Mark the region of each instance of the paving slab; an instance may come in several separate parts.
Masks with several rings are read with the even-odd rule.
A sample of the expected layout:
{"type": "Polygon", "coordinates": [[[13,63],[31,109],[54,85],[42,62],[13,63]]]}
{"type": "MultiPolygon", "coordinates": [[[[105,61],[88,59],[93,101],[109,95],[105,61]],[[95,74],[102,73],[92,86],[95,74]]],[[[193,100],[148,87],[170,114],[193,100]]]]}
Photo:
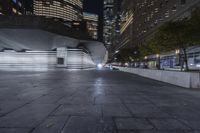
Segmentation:
{"type": "Polygon", "coordinates": [[[120,96],[120,97],[123,102],[123,103],[132,104],[150,104],[151,102],[147,99],[146,98],[141,96],[137,96],[137,94],[133,95],[135,96],[124,95],[120,96]]]}
{"type": "Polygon", "coordinates": [[[0,115],[3,115],[13,111],[25,105],[27,102],[23,101],[0,101],[0,115]]]}
{"type": "Polygon", "coordinates": [[[105,119],[93,117],[86,117],[72,116],[67,123],[62,131],[62,133],[117,133],[113,122],[112,119],[105,118],[105,119]]]}
{"type": "Polygon", "coordinates": [[[146,119],[138,118],[116,118],[115,120],[117,127],[118,130],[149,130],[154,128],[146,119]]]}
{"type": "Polygon", "coordinates": [[[77,105],[82,104],[84,104],[82,105],[87,104],[94,104],[94,97],[86,96],[73,96],[73,95],[69,97],[64,97],[57,102],[60,104],[79,104],[77,105]]]}
{"type": "Polygon", "coordinates": [[[10,113],[5,116],[1,117],[0,118],[0,127],[28,127],[33,127],[40,123],[43,119],[44,119],[53,111],[57,108],[57,105],[51,104],[30,104],[25,106],[24,106],[21,108],[17,109],[17,110],[10,113]]]}
{"type": "Polygon", "coordinates": [[[172,117],[172,116],[163,111],[159,108],[156,106],[152,104],[140,104],[136,103],[138,104],[126,104],[127,106],[136,118],[137,117],[153,118],[168,118],[172,117]]]}
{"type": "Polygon", "coordinates": [[[106,96],[102,95],[104,96],[100,95],[102,96],[97,96],[95,99],[95,104],[118,104],[122,103],[122,102],[119,97],[115,96],[106,96]]]}
{"type": "Polygon", "coordinates": [[[191,128],[185,124],[175,119],[150,119],[150,122],[159,130],[190,130],[191,128]]]}
{"type": "MultiPolygon", "coordinates": [[[[169,131],[163,130],[138,130],[134,131],[120,131],[117,133],[195,133],[196,132],[191,131],[184,131],[182,130],[183,131],[179,130],[180,131],[176,130],[172,131],[171,129],[170,131],[168,130],[169,131]]],[[[199,133],[197,131],[196,133],[199,133]]]]}
{"type": "Polygon", "coordinates": [[[32,130],[31,129],[25,128],[0,128],[0,133],[28,133],[32,130]]]}
{"type": "Polygon", "coordinates": [[[128,109],[122,104],[115,104],[113,105],[102,105],[103,111],[103,116],[106,117],[130,117],[132,116],[128,109]]]}
{"type": "Polygon", "coordinates": [[[49,117],[37,127],[31,132],[34,133],[60,133],[64,127],[69,117],[68,116],[64,117],[66,116],[52,116],[50,117],[49,117]]]}
{"type": "Polygon", "coordinates": [[[62,98],[62,96],[58,96],[44,95],[46,96],[42,96],[34,100],[33,103],[44,104],[54,104],[55,103],[62,98]]]}
{"type": "Polygon", "coordinates": [[[62,115],[67,116],[71,115],[84,116],[99,116],[99,118],[102,114],[102,111],[101,106],[97,105],[75,105],[66,104],[62,105],[52,114],[57,116],[62,115]]]}
{"type": "Polygon", "coordinates": [[[181,120],[181,121],[190,127],[194,130],[200,130],[200,121],[198,120],[181,120]]]}

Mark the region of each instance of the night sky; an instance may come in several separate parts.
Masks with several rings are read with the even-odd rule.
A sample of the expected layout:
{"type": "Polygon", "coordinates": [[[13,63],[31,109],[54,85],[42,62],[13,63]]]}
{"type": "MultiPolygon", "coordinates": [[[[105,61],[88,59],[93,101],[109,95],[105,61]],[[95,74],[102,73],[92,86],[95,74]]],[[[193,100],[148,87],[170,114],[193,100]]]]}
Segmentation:
{"type": "Polygon", "coordinates": [[[99,39],[102,40],[103,25],[103,0],[84,0],[84,11],[97,14],[99,15],[99,39]]]}

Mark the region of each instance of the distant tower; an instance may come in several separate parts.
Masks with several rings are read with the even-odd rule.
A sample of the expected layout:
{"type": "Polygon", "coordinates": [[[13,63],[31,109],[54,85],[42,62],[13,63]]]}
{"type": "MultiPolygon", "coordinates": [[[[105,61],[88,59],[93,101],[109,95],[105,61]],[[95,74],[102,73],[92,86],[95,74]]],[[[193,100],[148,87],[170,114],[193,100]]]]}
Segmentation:
{"type": "Polygon", "coordinates": [[[90,37],[92,37],[92,38],[97,40],[98,38],[98,15],[97,14],[87,13],[89,12],[84,12],[83,15],[83,20],[84,20],[86,24],[86,28],[88,32],[90,37]]]}
{"type": "Polygon", "coordinates": [[[106,47],[108,48],[110,47],[112,43],[111,44],[112,36],[112,29],[114,14],[113,16],[114,10],[114,0],[104,0],[104,20],[103,24],[104,22],[103,26],[104,24],[103,29],[103,40],[106,47]]]}

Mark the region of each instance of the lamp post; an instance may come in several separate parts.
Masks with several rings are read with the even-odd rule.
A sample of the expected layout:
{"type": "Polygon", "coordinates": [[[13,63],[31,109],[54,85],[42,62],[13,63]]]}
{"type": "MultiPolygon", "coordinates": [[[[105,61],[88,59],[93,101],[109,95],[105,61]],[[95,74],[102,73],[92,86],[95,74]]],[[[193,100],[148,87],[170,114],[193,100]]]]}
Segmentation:
{"type": "Polygon", "coordinates": [[[148,57],[146,55],[144,58],[145,60],[144,67],[147,68],[148,67],[147,62],[148,57]]]}
{"type": "Polygon", "coordinates": [[[157,62],[156,65],[158,70],[160,70],[160,54],[156,54],[156,58],[157,62]]]}
{"type": "Polygon", "coordinates": [[[117,50],[116,49],[115,54],[119,53],[119,50],[117,50]]]}
{"type": "Polygon", "coordinates": [[[181,60],[181,56],[180,49],[176,49],[175,52],[178,64],[177,62],[177,65],[181,67],[181,72],[183,68],[183,66],[181,60]]]}

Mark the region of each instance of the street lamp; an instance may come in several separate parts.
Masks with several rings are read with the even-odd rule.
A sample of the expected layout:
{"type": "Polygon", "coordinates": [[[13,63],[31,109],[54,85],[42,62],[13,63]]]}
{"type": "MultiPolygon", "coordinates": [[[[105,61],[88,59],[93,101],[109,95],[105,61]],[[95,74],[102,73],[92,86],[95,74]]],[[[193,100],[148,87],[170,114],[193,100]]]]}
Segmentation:
{"type": "Polygon", "coordinates": [[[97,64],[98,69],[102,69],[103,65],[99,63],[98,66],[97,64]]]}
{"type": "Polygon", "coordinates": [[[178,49],[175,50],[176,55],[180,54],[180,50],[178,49]]]}
{"type": "Polygon", "coordinates": [[[118,50],[114,52],[117,53],[115,54],[119,53],[119,50],[118,50]]]}
{"type": "Polygon", "coordinates": [[[159,71],[160,69],[160,54],[156,54],[157,61],[156,66],[159,71]]]}
{"type": "Polygon", "coordinates": [[[143,58],[145,59],[144,68],[147,68],[147,64],[148,62],[147,61],[148,57],[146,56],[143,58]]]}
{"type": "Polygon", "coordinates": [[[176,63],[177,61],[176,65],[181,67],[181,71],[182,69],[183,65],[182,67],[181,56],[180,49],[176,49],[175,51],[176,57],[176,63]]]}

